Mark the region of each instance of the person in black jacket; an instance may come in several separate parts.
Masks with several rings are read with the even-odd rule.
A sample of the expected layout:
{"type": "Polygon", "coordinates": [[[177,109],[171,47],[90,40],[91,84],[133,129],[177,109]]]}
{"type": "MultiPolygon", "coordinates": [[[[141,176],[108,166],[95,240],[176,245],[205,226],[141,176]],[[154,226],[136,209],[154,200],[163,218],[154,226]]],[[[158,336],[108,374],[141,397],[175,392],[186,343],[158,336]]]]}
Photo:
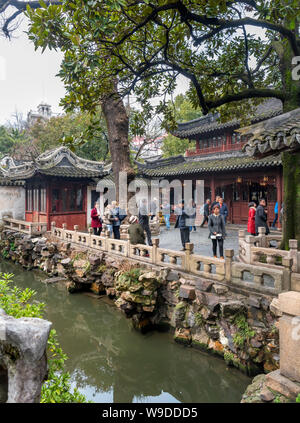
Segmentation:
{"type": "Polygon", "coordinates": [[[185,251],[185,244],[190,242],[190,238],[189,221],[190,215],[185,212],[184,209],[184,200],[180,200],[182,201],[178,204],[177,213],[177,217],[175,225],[175,228],[179,228],[181,237],[182,247],[181,251],[185,251]]]}
{"type": "Polygon", "coordinates": [[[214,206],[213,212],[209,217],[208,224],[209,234],[209,238],[211,238],[212,242],[213,250],[213,254],[216,259],[217,255],[217,242],[219,246],[220,259],[224,259],[223,250],[223,242],[226,236],[225,225],[224,219],[222,215],[220,215],[220,207],[217,205],[214,206]]]}
{"type": "Polygon", "coordinates": [[[265,210],[266,204],[266,200],[262,198],[259,203],[259,205],[256,210],[255,219],[255,228],[257,236],[258,234],[258,228],[260,227],[264,227],[265,229],[265,234],[268,235],[270,231],[268,226],[267,219],[267,211],[265,210]]]}
{"type": "Polygon", "coordinates": [[[208,223],[208,220],[210,212],[210,199],[207,199],[205,204],[204,205],[203,220],[200,226],[202,228],[207,221],[208,223]]]}
{"type": "Polygon", "coordinates": [[[149,246],[152,246],[151,232],[149,224],[149,215],[150,215],[146,198],[143,198],[140,204],[139,210],[139,214],[138,219],[139,217],[139,223],[143,228],[146,233],[147,237],[147,241],[149,246]]]}

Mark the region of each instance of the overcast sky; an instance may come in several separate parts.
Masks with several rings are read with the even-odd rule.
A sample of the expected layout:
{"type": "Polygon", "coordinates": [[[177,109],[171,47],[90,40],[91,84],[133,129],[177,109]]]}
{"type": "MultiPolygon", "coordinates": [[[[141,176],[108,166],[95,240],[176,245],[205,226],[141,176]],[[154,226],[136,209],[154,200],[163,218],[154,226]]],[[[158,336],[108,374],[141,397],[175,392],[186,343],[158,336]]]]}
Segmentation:
{"type": "MultiPolygon", "coordinates": [[[[39,50],[35,51],[32,43],[28,40],[27,35],[20,30],[15,38],[9,41],[0,36],[0,125],[9,120],[16,109],[23,114],[25,119],[30,109],[36,110],[38,104],[42,101],[46,101],[51,104],[54,112],[59,112],[60,110],[58,106],[60,98],[64,96],[64,88],[62,83],[59,78],[55,76],[59,70],[62,57],[62,53],[46,50],[42,55],[39,50]]],[[[23,19],[22,30],[26,30],[26,21],[23,19]]]]}
{"type": "MultiPolygon", "coordinates": [[[[62,53],[46,50],[42,55],[41,50],[35,51],[33,44],[29,41],[27,36],[24,32],[27,27],[25,18],[24,17],[21,27],[11,41],[0,36],[0,125],[5,123],[11,119],[15,111],[23,113],[23,118],[27,118],[27,114],[30,109],[35,110],[41,101],[45,101],[52,106],[52,111],[56,113],[62,112],[58,105],[60,100],[64,95],[64,88],[60,79],[55,76],[59,70],[62,57],[62,53]]],[[[179,85],[176,94],[180,92],[185,92],[188,87],[187,81],[180,77],[179,85]]]]}

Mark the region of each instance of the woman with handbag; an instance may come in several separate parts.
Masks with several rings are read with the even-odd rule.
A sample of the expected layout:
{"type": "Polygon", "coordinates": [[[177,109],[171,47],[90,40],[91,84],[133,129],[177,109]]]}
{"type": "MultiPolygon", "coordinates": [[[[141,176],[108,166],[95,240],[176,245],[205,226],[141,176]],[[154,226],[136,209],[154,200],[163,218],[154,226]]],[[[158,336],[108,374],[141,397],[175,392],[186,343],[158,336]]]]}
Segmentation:
{"type": "Polygon", "coordinates": [[[208,237],[212,240],[213,254],[216,259],[217,257],[217,243],[219,246],[220,259],[224,259],[223,247],[223,243],[226,235],[224,218],[220,213],[220,209],[219,205],[215,205],[213,209],[213,213],[209,217],[208,224],[208,228],[210,232],[208,237]]]}
{"type": "Polygon", "coordinates": [[[100,211],[99,204],[100,203],[96,202],[93,209],[91,211],[91,225],[94,231],[94,235],[100,236],[101,235],[102,227],[102,221],[100,211]]]}

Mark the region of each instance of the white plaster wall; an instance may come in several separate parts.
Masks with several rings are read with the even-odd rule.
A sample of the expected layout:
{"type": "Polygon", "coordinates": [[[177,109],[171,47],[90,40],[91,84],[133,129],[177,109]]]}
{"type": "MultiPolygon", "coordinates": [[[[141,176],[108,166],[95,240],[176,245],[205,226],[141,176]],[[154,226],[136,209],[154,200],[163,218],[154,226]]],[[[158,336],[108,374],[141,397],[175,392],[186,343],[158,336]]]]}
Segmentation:
{"type": "Polygon", "coordinates": [[[9,216],[15,219],[19,219],[24,220],[25,218],[25,190],[23,187],[15,186],[0,186],[0,221],[3,216],[9,216]]]}

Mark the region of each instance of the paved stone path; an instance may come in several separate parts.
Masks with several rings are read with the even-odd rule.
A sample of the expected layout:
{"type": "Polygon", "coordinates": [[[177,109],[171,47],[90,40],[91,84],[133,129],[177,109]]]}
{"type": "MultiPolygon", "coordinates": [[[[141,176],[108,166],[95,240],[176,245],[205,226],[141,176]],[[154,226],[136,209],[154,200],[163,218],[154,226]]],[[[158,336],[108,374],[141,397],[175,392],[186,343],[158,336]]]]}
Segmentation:
{"type": "MultiPolygon", "coordinates": [[[[203,255],[208,256],[212,256],[212,243],[208,236],[208,231],[207,227],[201,228],[196,226],[196,231],[193,230],[190,234],[190,240],[194,245],[194,252],[203,255]]],[[[166,230],[164,226],[161,226],[161,232],[159,236],[160,242],[160,247],[169,249],[174,250],[180,250],[182,247],[180,237],[180,229],[175,229],[171,226],[171,230],[166,230]]],[[[224,249],[234,249],[236,255],[238,252],[238,230],[227,229],[227,236],[224,242],[224,249]]]]}

